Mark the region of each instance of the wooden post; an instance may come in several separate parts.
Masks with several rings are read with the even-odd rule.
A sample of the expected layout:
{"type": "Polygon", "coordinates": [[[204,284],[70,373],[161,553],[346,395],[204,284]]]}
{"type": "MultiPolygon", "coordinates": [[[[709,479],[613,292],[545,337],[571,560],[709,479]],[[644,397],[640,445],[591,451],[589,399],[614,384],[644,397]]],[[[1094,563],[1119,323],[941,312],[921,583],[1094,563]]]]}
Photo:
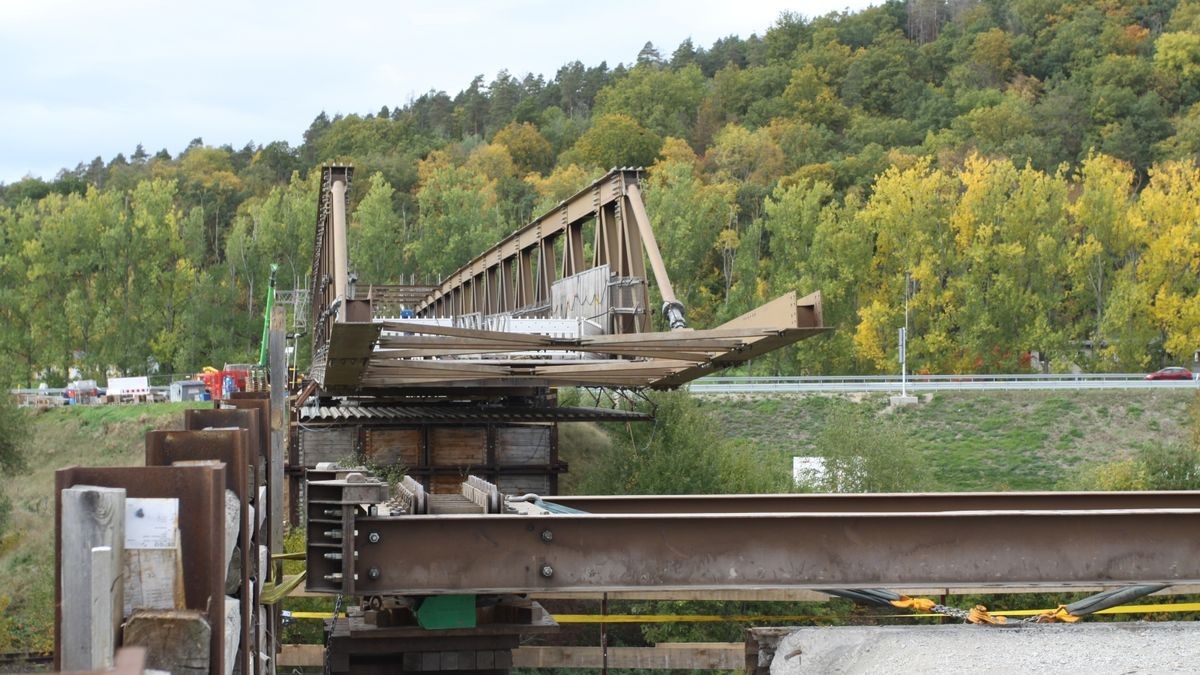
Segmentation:
{"type": "MultiPolygon", "coordinates": [[[[286,312],[283,306],[275,306],[271,312],[268,338],[270,377],[271,436],[268,487],[270,553],[274,554],[283,553],[283,534],[284,512],[283,508],[284,460],[290,423],[287,407],[287,371],[285,323],[286,312]]],[[[278,652],[279,614],[273,607],[270,612],[272,628],[268,655],[271,660],[267,672],[275,672],[274,658],[278,652]]],[[[282,579],[282,561],[273,565],[271,579],[277,582],[282,579]]]]}
{"type": "Polygon", "coordinates": [[[61,645],[62,670],[101,670],[112,666],[116,634],[122,618],[123,588],[116,576],[124,550],[124,531],[125,489],[76,485],[62,491],[61,534],[62,596],[61,645]]]}
{"type": "Polygon", "coordinates": [[[90,643],[92,655],[92,668],[97,669],[106,669],[114,666],[114,655],[116,644],[116,628],[112,622],[103,619],[113,615],[116,590],[122,586],[116,582],[112,547],[108,546],[91,547],[89,573],[91,590],[90,599],[90,643]]]}

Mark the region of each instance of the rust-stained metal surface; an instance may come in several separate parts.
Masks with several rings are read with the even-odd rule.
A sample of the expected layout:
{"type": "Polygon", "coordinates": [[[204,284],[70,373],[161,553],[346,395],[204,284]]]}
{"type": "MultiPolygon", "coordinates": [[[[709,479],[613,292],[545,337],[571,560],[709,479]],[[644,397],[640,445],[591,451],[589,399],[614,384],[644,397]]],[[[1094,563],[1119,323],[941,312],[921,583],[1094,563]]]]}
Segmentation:
{"type": "Polygon", "coordinates": [[[663,589],[847,588],[901,586],[910,588],[947,586],[1120,584],[1138,582],[1193,583],[1200,581],[1200,539],[1180,535],[1200,529],[1200,508],[1171,509],[956,511],[895,513],[821,513],[412,516],[356,519],[357,592],[364,594],[495,593],[508,592],[663,589]]]}
{"type": "Polygon", "coordinates": [[[236,392],[223,402],[224,406],[240,410],[257,410],[258,425],[256,430],[251,430],[250,440],[251,454],[259,454],[265,462],[269,457],[270,419],[270,402],[266,392],[236,392]]]}
{"type": "MultiPolygon", "coordinates": [[[[77,485],[89,485],[124,488],[128,498],[178,498],[179,504],[184,589],[187,609],[195,609],[206,613],[212,626],[224,626],[224,580],[228,561],[224,561],[224,488],[226,479],[224,466],[173,466],[165,467],[69,467],[55,472],[55,611],[55,643],[61,643],[61,612],[64,603],[77,600],[62,598],[61,519],[61,490],[77,485]]],[[[223,630],[213,630],[209,665],[212,673],[223,673],[223,630]]],[[[55,668],[61,668],[61,662],[56,658],[55,668]]]]}
{"type": "Polygon", "coordinates": [[[1024,510],[1200,509],[1200,491],[1165,491],[1161,492],[990,492],[968,493],[890,493],[717,495],[597,496],[564,496],[546,497],[547,501],[589,513],[600,514],[673,513],[898,513],[913,512],[1024,510]]]}
{"type": "Polygon", "coordinates": [[[368,322],[358,323],[332,322],[328,329],[329,340],[323,351],[315,354],[310,374],[327,391],[352,391],[357,389],[374,351],[375,345],[383,325],[368,322]]]}
{"type": "Polygon", "coordinates": [[[248,490],[251,484],[252,468],[249,462],[249,431],[244,429],[222,429],[198,431],[150,431],[145,434],[146,466],[171,466],[173,462],[196,460],[217,460],[226,463],[226,488],[234,491],[240,498],[249,499],[248,490]]]}
{"type": "Polygon", "coordinates": [[[347,564],[352,565],[355,556],[353,532],[355,518],[363,513],[361,505],[365,503],[380,503],[388,498],[387,485],[373,478],[365,482],[361,473],[351,473],[343,480],[309,480],[306,485],[307,528],[306,545],[306,589],[310,591],[353,594],[358,579],[353,571],[344,572],[347,564]],[[359,480],[349,480],[350,475],[357,476],[359,480]]]}
{"type": "Polygon", "coordinates": [[[262,425],[258,405],[251,399],[231,403],[240,407],[213,409],[205,408],[185,409],[184,414],[184,426],[187,431],[197,430],[239,428],[248,430],[247,446],[250,450],[250,457],[264,452],[263,448],[262,425]]]}
{"type": "Polygon", "coordinates": [[[240,504],[238,539],[241,579],[240,587],[240,616],[245,618],[241,623],[241,644],[244,648],[238,652],[241,672],[252,673],[251,655],[256,649],[257,637],[252,630],[254,623],[252,619],[254,606],[251,595],[251,580],[253,569],[252,553],[258,555],[252,544],[250,521],[250,504],[257,497],[249,492],[257,485],[256,468],[252,462],[253,453],[250,448],[251,430],[239,429],[193,431],[150,431],[145,434],[146,466],[171,466],[174,462],[200,460],[217,460],[225,463],[225,489],[232,490],[237,496],[240,504]]]}

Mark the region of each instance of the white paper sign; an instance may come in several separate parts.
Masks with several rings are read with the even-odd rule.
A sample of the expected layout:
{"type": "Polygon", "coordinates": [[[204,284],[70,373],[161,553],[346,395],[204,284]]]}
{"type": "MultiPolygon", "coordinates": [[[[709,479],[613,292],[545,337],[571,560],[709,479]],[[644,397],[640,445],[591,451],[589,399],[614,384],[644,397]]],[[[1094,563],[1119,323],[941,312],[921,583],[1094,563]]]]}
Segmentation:
{"type": "Polygon", "coordinates": [[[174,498],[127,498],[125,504],[125,548],[130,549],[142,549],[175,548],[179,523],[179,501],[174,498]]]}

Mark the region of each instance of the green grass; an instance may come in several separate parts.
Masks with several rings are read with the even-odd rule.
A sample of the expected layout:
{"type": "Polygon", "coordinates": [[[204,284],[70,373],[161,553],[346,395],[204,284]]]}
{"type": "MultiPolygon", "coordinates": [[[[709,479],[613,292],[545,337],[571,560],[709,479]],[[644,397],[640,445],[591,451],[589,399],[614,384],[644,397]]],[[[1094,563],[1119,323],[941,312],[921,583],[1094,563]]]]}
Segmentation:
{"type": "Polygon", "coordinates": [[[776,465],[779,471],[790,471],[791,456],[815,453],[814,439],[832,406],[847,399],[883,415],[897,415],[933,470],[927,481],[929,490],[1048,490],[1084,464],[1125,459],[1145,444],[1186,442],[1189,425],[1187,407],[1195,393],[1181,390],[1085,391],[1073,392],[942,392],[922,396],[920,406],[888,411],[886,395],[791,395],[707,397],[701,400],[707,414],[715,417],[718,427],[764,461],[776,465]]]}

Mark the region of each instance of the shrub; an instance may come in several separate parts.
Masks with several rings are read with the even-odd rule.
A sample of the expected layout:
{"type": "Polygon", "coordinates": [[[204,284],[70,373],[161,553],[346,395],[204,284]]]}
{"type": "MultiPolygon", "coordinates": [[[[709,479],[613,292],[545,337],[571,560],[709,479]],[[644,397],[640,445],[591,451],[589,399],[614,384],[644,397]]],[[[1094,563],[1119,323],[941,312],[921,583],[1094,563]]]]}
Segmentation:
{"type": "Polygon", "coordinates": [[[768,467],[724,437],[713,421],[685,391],[653,394],[654,422],[607,426],[614,443],[609,448],[602,450],[587,475],[581,476],[579,487],[582,492],[594,494],[707,494],[768,492],[786,489],[788,477],[781,471],[777,475],[768,467]]]}
{"type": "Polygon", "coordinates": [[[831,492],[902,492],[928,489],[929,472],[923,457],[908,440],[913,436],[895,416],[881,415],[864,406],[844,403],[832,409],[816,439],[816,453],[825,459],[825,477],[821,487],[831,492]]]}

